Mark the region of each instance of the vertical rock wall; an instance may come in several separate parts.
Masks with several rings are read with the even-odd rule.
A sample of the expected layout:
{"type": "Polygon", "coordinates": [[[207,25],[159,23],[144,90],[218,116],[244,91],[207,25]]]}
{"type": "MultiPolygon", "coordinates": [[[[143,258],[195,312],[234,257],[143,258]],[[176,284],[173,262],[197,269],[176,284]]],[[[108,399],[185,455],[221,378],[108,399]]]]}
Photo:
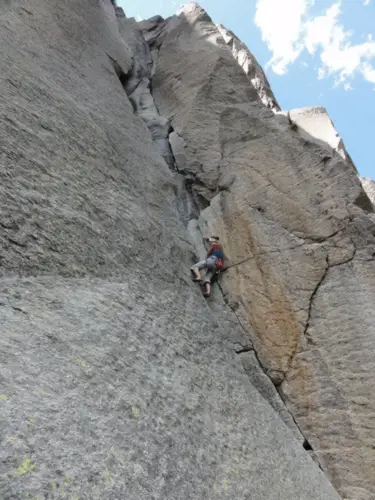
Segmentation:
{"type": "Polygon", "coordinates": [[[229,258],[228,267],[221,277],[221,287],[226,301],[254,346],[259,361],[282,397],[322,467],[330,477],[343,498],[354,500],[371,500],[375,494],[374,470],[375,464],[373,415],[375,410],[373,356],[375,345],[374,309],[375,233],[371,203],[362,186],[354,165],[331,142],[330,136],[321,131],[318,139],[311,128],[316,125],[295,111],[292,118],[279,113],[275,114],[261,104],[258,93],[224,41],[225,31],[216,27],[206,13],[196,4],[187,4],[174,18],[140,23],[155,56],[156,65],[153,78],[153,93],[158,110],[169,119],[180,139],[173,151],[178,165],[192,181],[192,192],[200,208],[199,231],[220,234],[229,258]]]}
{"type": "MultiPolygon", "coordinates": [[[[173,66],[181,72],[167,91],[169,105],[163,104],[160,72],[149,85],[150,57],[133,21],[126,20],[110,0],[15,0],[0,3],[0,124],[0,276],[0,442],[0,497],[5,500],[52,498],[90,500],[135,499],[225,499],[339,500],[338,494],[302,445],[302,440],[271,382],[259,369],[256,354],[237,317],[217,295],[210,305],[204,301],[198,288],[190,280],[188,269],[195,257],[181,213],[181,185],[168,167],[158,141],[165,140],[166,123],[176,123],[174,145],[189,137],[185,167],[195,204],[207,205],[217,192],[219,169],[222,128],[214,116],[223,109],[214,105],[223,88],[219,75],[225,77],[224,93],[233,105],[260,100],[244,74],[239,72],[228,49],[217,57],[214,44],[199,54],[200,65],[180,54],[186,63],[173,66]],[[197,130],[181,135],[187,117],[194,124],[198,110],[208,133],[197,130]],[[214,106],[208,119],[202,106],[207,100],[214,106]],[[204,91],[199,96],[190,94],[204,80],[204,91]],[[155,84],[156,107],[149,94],[155,84]],[[201,72],[206,60],[209,79],[201,72]],[[176,108],[175,117],[167,110],[176,108]]],[[[196,19],[211,41],[221,36],[199,14],[196,19]]],[[[195,28],[182,36],[185,44],[195,40],[195,28]]],[[[230,189],[230,180],[219,185],[230,189]]]]}

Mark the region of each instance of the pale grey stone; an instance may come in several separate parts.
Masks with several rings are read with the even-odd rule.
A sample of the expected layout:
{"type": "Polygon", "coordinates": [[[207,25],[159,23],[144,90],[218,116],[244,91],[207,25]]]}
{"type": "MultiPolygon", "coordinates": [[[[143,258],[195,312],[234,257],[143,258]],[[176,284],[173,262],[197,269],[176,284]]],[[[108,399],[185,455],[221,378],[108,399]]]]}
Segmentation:
{"type": "Polygon", "coordinates": [[[344,144],[340,136],[336,130],[332,121],[328,114],[327,110],[323,107],[307,107],[305,108],[294,109],[289,112],[289,117],[292,123],[296,124],[301,135],[308,139],[314,138],[318,144],[324,147],[329,146],[329,148],[338,152],[345,160],[347,156],[344,144]]]}
{"type": "Polygon", "coordinates": [[[128,73],[123,75],[122,83],[132,105],[135,113],[144,121],[150,132],[159,152],[163,157],[170,168],[175,168],[174,161],[168,138],[170,131],[170,120],[160,115],[155,105],[153,97],[151,93],[151,81],[153,69],[153,61],[150,49],[143,35],[141,28],[134,19],[128,19],[120,16],[119,21],[120,33],[130,50],[132,55],[132,68],[128,73]]]}
{"type": "Polygon", "coordinates": [[[373,205],[375,205],[375,182],[372,180],[368,178],[363,178],[362,176],[361,181],[361,182],[363,186],[366,193],[370,199],[373,205]]]}
{"type": "MultiPolygon", "coordinates": [[[[336,129],[325,108],[321,107],[307,107],[309,108],[294,109],[287,114],[291,123],[296,126],[299,133],[308,141],[313,141],[320,146],[338,154],[352,167],[354,171],[358,174],[357,170],[351,159],[346,149],[343,141],[336,129]]],[[[360,193],[356,201],[359,206],[368,212],[374,212],[368,194],[364,185],[364,189],[360,193]]]]}
{"type": "Polygon", "coordinates": [[[230,48],[234,57],[242,68],[257,92],[264,105],[276,112],[280,111],[280,108],[274,95],[271,89],[267,78],[263,70],[257,61],[255,57],[241,40],[231,31],[221,24],[217,25],[217,27],[225,42],[230,48]]]}
{"type": "Polygon", "coordinates": [[[182,137],[181,138],[175,130],[169,136],[170,146],[173,152],[179,170],[183,172],[185,171],[186,163],[185,154],[185,150],[186,146],[184,141],[182,137]]]}
{"type": "Polygon", "coordinates": [[[202,233],[220,235],[230,262],[219,281],[225,300],[248,336],[267,377],[277,386],[290,412],[324,470],[342,497],[352,500],[375,497],[374,473],[375,461],[370,416],[374,411],[374,379],[370,359],[374,346],[375,229],[371,205],[349,156],[341,154],[341,143],[327,114],[322,109],[275,115],[260,103],[258,95],[218,35],[216,27],[205,12],[194,3],[180,9],[173,28],[166,25],[153,43],[153,47],[159,47],[157,67],[153,79],[153,93],[157,107],[179,134],[179,152],[184,143],[183,171],[191,180],[191,189],[201,211],[198,224],[202,233]],[[361,397],[353,401],[356,391],[361,397]],[[336,375],[331,376],[331,363],[336,375]]]}
{"type": "MultiPolygon", "coordinates": [[[[317,453],[324,451],[325,404],[320,405],[310,427],[303,412],[309,380],[296,394],[292,384],[297,362],[284,371],[284,362],[308,318],[312,329],[322,321],[311,302],[317,284],[326,280],[316,298],[334,304],[337,283],[356,294],[355,280],[362,279],[359,300],[366,299],[366,287],[371,288],[371,221],[354,202],[362,186],[340,163],[315,167],[322,157],[295,138],[289,127],[265,108],[205,11],[191,3],[173,19],[151,21],[152,37],[142,28],[158,57],[156,66],[139,27],[108,0],[64,0],[49,2],[19,0],[1,4],[0,109],[1,176],[0,191],[0,407],[0,497],[5,500],[52,498],[90,500],[147,500],[212,499],[339,500],[340,496],[306,450],[271,381],[281,378],[286,401],[317,446],[317,453]],[[206,301],[188,273],[190,266],[203,252],[201,235],[221,232],[231,265],[206,301]],[[171,171],[164,160],[170,132],[174,130],[185,146],[183,175],[171,171]],[[267,314],[275,328],[267,342],[259,325],[267,314]],[[253,356],[243,367],[241,351],[251,352],[257,348],[264,371],[253,356]],[[355,261],[326,269],[348,255],[355,245],[355,261]],[[341,231],[354,240],[350,247],[335,239],[341,231]],[[269,347],[281,337],[287,345],[269,347]]],[[[354,494],[371,492],[372,480],[366,476],[360,487],[359,455],[342,488],[354,494]]],[[[360,415],[354,403],[349,407],[363,433],[355,440],[355,450],[362,449],[369,412],[360,415]]],[[[343,453],[336,472],[326,451],[321,460],[334,482],[348,464],[343,453]]],[[[370,326],[371,310],[363,315],[361,349],[370,363],[365,335],[370,326]]],[[[365,450],[365,473],[372,465],[372,450],[365,450]]],[[[334,420],[340,430],[345,409],[339,407],[334,420]]],[[[335,364],[338,384],[350,377],[335,364]]],[[[342,333],[350,344],[354,319],[342,333]]],[[[356,389],[348,380],[348,395],[356,389]]],[[[346,314],[355,306],[352,296],[346,314]]]]}
{"type": "Polygon", "coordinates": [[[259,366],[259,362],[253,350],[244,349],[238,353],[239,355],[243,366],[253,386],[256,387],[266,400],[270,402],[272,406],[292,431],[296,439],[297,439],[302,443],[304,442],[304,438],[297,427],[291,415],[282,402],[276,389],[270,379],[259,366]]]}

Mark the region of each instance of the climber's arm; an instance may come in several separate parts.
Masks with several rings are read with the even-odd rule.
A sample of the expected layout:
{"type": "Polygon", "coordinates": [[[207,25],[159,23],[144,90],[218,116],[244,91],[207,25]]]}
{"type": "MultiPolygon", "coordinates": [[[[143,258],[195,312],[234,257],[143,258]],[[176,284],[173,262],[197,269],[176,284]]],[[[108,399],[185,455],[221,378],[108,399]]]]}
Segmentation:
{"type": "Polygon", "coordinates": [[[206,250],[207,251],[206,258],[210,255],[210,252],[212,252],[211,245],[209,243],[209,238],[207,237],[203,237],[203,243],[206,250]],[[207,247],[208,245],[208,249],[207,247]]]}
{"type": "Polygon", "coordinates": [[[212,245],[210,245],[208,250],[207,252],[207,256],[206,256],[207,258],[212,254],[213,250],[213,249],[212,245]]]}

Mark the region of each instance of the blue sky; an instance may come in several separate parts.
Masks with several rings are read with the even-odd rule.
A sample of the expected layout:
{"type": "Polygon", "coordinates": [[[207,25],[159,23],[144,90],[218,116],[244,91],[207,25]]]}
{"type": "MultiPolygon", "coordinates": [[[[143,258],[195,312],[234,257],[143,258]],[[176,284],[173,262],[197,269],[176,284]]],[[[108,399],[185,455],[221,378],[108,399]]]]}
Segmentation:
{"type": "MultiPolygon", "coordinates": [[[[200,0],[200,5],[206,9],[215,23],[220,23],[235,32],[238,37],[247,44],[265,70],[274,92],[283,110],[317,105],[326,107],[333,121],[361,175],[375,179],[375,157],[372,145],[375,140],[375,0],[200,0]]],[[[182,1],[168,0],[118,0],[118,4],[123,7],[127,16],[142,19],[158,14],[166,18],[175,13],[182,1]]]]}

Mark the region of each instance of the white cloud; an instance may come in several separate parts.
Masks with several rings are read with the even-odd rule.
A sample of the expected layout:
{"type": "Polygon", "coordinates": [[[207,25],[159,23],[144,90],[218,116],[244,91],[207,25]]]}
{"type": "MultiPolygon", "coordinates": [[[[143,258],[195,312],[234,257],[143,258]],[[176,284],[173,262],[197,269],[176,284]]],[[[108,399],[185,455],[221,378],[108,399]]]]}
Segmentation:
{"type": "Polygon", "coordinates": [[[303,16],[306,15],[309,7],[313,2],[313,0],[288,0],[288,8],[285,7],[285,2],[278,0],[258,0],[256,6],[255,23],[260,29],[262,34],[262,38],[267,44],[273,55],[270,63],[274,71],[279,74],[283,74],[287,71],[287,66],[295,61],[303,50],[303,44],[301,44],[301,36],[303,27],[302,22],[303,16]]]}
{"type": "Polygon", "coordinates": [[[350,77],[354,75],[357,71],[361,73],[366,80],[371,81],[367,76],[369,73],[369,63],[371,59],[375,57],[375,42],[369,37],[368,41],[361,44],[351,44],[352,33],[345,30],[344,26],[340,25],[338,19],[341,13],[340,2],[334,4],[326,11],[324,15],[315,17],[306,23],[305,28],[305,37],[304,41],[307,51],[312,54],[319,50],[322,68],[327,75],[335,75],[336,82],[345,84],[350,77]]]}
{"type": "Polygon", "coordinates": [[[305,34],[304,35],[305,39],[304,41],[306,48],[311,54],[314,53],[319,45],[329,46],[334,39],[335,46],[341,43],[345,40],[345,35],[341,26],[336,25],[337,20],[340,10],[340,3],[333,4],[327,11],[325,15],[315,17],[308,21],[306,23],[304,27],[305,34]]]}
{"type": "Polygon", "coordinates": [[[325,78],[326,76],[326,72],[323,67],[319,68],[318,73],[318,79],[321,80],[325,78]]]}
{"type": "Polygon", "coordinates": [[[318,78],[322,79],[332,75],[335,79],[335,84],[342,84],[346,90],[351,90],[349,79],[360,73],[364,79],[375,84],[375,69],[371,63],[375,56],[375,42],[371,34],[367,34],[367,41],[360,44],[352,44],[353,33],[338,22],[341,14],[341,0],[336,1],[320,16],[309,17],[309,11],[313,4],[313,0],[288,0],[295,3],[294,9],[283,10],[281,0],[257,0],[255,23],[260,28],[263,39],[272,53],[272,57],[269,63],[276,74],[285,74],[288,68],[305,50],[311,55],[318,54],[322,65],[318,70],[318,78]]]}
{"type": "Polygon", "coordinates": [[[368,64],[364,64],[363,71],[364,76],[366,80],[370,82],[375,84],[375,68],[372,67],[368,64]]]}

